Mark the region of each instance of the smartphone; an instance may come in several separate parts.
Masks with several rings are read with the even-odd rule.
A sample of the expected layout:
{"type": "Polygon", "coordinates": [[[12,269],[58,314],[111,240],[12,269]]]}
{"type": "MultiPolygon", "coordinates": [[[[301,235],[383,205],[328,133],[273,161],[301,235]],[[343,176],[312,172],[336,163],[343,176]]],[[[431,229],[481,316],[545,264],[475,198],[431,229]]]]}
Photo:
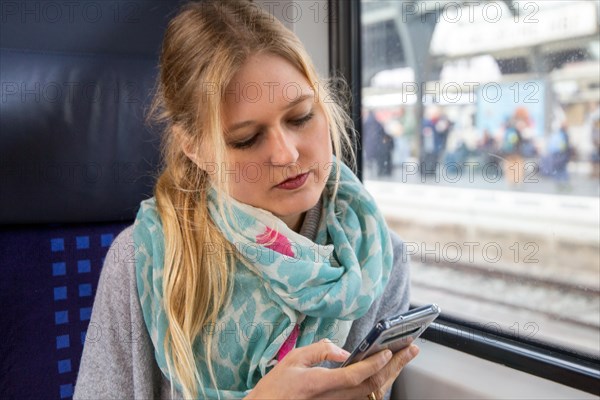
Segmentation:
{"type": "Polygon", "coordinates": [[[421,335],[431,322],[437,318],[441,311],[437,304],[432,304],[409,310],[405,313],[378,321],[375,325],[363,340],[354,350],[348,358],[340,367],[343,367],[362,360],[373,354],[385,349],[389,349],[394,353],[408,346],[421,335]]]}

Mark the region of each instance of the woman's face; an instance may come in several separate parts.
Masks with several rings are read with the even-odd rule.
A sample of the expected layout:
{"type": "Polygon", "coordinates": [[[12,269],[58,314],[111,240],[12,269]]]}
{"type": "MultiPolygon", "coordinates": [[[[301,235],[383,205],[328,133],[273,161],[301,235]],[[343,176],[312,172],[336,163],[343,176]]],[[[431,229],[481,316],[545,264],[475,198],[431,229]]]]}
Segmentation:
{"type": "Polygon", "coordinates": [[[224,109],[224,122],[229,164],[220,170],[220,179],[227,177],[232,196],[239,201],[271,212],[283,220],[290,228],[298,230],[304,212],[316,204],[324,188],[331,169],[332,149],[328,125],[324,112],[315,99],[315,94],[306,78],[290,63],[281,57],[270,54],[260,54],[250,58],[238,72],[226,90],[224,109]]]}

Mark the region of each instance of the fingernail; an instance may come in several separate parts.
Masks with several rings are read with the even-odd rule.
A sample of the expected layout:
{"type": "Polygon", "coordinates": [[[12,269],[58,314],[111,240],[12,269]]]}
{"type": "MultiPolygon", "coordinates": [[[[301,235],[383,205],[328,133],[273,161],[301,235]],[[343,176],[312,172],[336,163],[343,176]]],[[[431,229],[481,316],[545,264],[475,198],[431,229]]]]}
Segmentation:
{"type": "Polygon", "coordinates": [[[420,350],[419,349],[416,345],[411,345],[409,350],[411,355],[413,358],[417,356],[418,355],[420,350]]]}
{"type": "Polygon", "coordinates": [[[389,349],[384,351],[384,358],[386,362],[390,360],[391,359],[393,355],[391,351],[389,349]]]}
{"type": "Polygon", "coordinates": [[[347,357],[350,355],[350,352],[349,352],[345,350],[340,348],[339,351],[340,354],[347,357]]]}

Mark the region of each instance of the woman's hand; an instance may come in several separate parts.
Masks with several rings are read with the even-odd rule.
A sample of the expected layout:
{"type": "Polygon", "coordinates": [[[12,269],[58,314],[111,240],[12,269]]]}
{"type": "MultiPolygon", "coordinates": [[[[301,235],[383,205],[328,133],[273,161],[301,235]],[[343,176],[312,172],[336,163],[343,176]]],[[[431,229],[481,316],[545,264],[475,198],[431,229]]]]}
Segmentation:
{"type": "Polygon", "coordinates": [[[308,346],[292,350],[284,359],[262,378],[246,399],[306,399],[311,398],[328,399],[356,399],[365,400],[369,394],[374,393],[377,399],[382,399],[386,392],[391,386],[404,366],[418,354],[419,350],[417,346],[412,345],[394,355],[388,350],[377,353],[366,359],[342,368],[331,369],[312,366],[324,361],[344,362],[350,354],[326,339],[321,341],[308,346]]]}

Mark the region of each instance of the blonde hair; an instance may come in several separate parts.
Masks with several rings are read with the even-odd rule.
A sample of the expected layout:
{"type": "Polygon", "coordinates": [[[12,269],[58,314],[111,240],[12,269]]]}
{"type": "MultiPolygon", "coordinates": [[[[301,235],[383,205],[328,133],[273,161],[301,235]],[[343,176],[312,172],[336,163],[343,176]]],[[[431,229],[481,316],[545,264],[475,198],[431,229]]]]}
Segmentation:
{"type": "MultiPolygon", "coordinates": [[[[263,52],[281,56],[297,68],[314,87],[316,98],[327,118],[334,152],[338,160],[345,158],[354,166],[353,146],[347,131],[352,125],[342,105],[334,100],[326,82],[320,80],[310,59],[298,38],[272,16],[247,0],[192,2],[184,5],[169,23],[164,37],[160,59],[160,69],[155,96],[149,114],[149,121],[158,121],[164,124],[162,151],[163,164],[154,192],[164,231],[165,262],[163,280],[164,307],[168,323],[164,346],[169,374],[179,382],[186,398],[196,398],[199,390],[209,383],[202,382],[196,367],[197,358],[192,348],[201,330],[216,323],[219,312],[229,301],[236,250],[224,237],[208,214],[208,185],[215,185],[224,193],[228,193],[227,184],[220,180],[210,181],[210,176],[185,154],[184,148],[192,149],[192,153],[199,154],[200,147],[211,149],[215,166],[226,162],[222,109],[226,88],[234,75],[251,55],[263,52]]],[[[206,364],[212,385],[216,386],[211,360],[212,335],[206,335],[205,345],[206,364]]]]}

